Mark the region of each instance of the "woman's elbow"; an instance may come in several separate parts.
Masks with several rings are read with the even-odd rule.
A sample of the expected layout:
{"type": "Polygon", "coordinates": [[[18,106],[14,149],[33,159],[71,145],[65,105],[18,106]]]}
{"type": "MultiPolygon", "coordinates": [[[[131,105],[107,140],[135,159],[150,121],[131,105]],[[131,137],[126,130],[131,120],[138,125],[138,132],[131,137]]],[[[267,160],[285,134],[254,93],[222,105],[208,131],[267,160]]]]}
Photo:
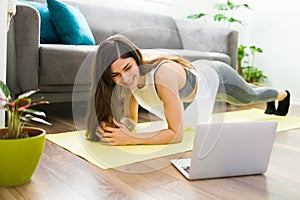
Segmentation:
{"type": "Polygon", "coordinates": [[[175,134],[173,139],[171,143],[178,143],[182,142],[183,138],[183,131],[181,131],[175,134]]]}
{"type": "Polygon", "coordinates": [[[171,143],[173,144],[182,142],[182,137],[180,138],[175,138],[171,143]]]}

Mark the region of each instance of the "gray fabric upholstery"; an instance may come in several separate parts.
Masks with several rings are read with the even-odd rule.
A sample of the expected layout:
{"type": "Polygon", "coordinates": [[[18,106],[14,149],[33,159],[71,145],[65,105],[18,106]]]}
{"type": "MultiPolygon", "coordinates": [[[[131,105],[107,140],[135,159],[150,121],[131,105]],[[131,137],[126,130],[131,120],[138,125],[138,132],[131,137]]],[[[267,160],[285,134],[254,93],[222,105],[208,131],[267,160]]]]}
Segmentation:
{"type": "Polygon", "coordinates": [[[186,20],[188,19],[182,20],[182,19],[176,21],[184,49],[187,49],[208,52],[217,52],[225,54],[230,56],[231,60],[230,64],[235,70],[237,66],[237,59],[238,33],[230,29],[224,27],[212,26],[208,24],[203,24],[202,22],[196,21],[186,20]]]}
{"type": "Polygon", "coordinates": [[[221,61],[225,63],[230,65],[231,63],[231,58],[227,55],[222,53],[216,52],[209,52],[185,49],[143,49],[141,50],[144,56],[151,55],[163,55],[176,56],[180,56],[185,58],[190,61],[200,60],[204,59],[205,60],[210,60],[221,61]]]}
{"type": "Polygon", "coordinates": [[[81,11],[92,29],[93,34],[95,38],[97,44],[108,37],[115,34],[120,33],[126,36],[130,39],[140,48],[166,48],[177,49],[182,48],[181,41],[177,29],[175,21],[170,17],[162,15],[154,14],[138,11],[117,8],[97,6],[99,12],[91,12],[91,10],[94,10],[95,5],[81,3],[77,3],[81,11]]]}
{"type": "Polygon", "coordinates": [[[10,30],[8,34],[8,58],[7,62],[8,74],[7,81],[8,79],[8,85],[13,84],[12,93],[18,93],[32,89],[38,88],[39,55],[38,51],[39,49],[39,23],[40,19],[38,11],[26,5],[21,6],[17,6],[17,14],[13,17],[13,21],[10,27],[10,30]]]}
{"type": "MultiPolygon", "coordinates": [[[[82,63],[88,54],[92,52],[92,51],[96,51],[96,46],[82,45],[56,45],[42,44],[40,47],[40,68],[39,75],[40,79],[39,84],[44,86],[57,85],[73,85],[78,71],[82,63]]],[[[88,76],[87,79],[80,82],[80,84],[86,84],[86,85],[90,84],[90,79],[88,76]]]]}
{"type": "MultiPolygon", "coordinates": [[[[199,24],[193,21],[188,21],[176,20],[168,16],[161,15],[138,11],[115,8],[104,7],[99,5],[94,5],[82,2],[79,3],[67,1],[72,4],[76,4],[85,17],[93,33],[97,44],[111,35],[118,33],[124,34],[142,49],[143,54],[151,53],[159,53],[182,56],[192,61],[199,59],[208,59],[222,61],[234,67],[236,66],[237,46],[237,32],[229,29],[199,24]]],[[[40,19],[39,14],[36,9],[18,2],[16,15],[13,18],[8,35],[8,47],[7,82],[13,94],[18,94],[31,89],[40,89],[40,96],[43,96],[52,102],[69,100],[74,89],[84,96],[84,93],[88,92],[90,84],[90,70],[86,68],[83,74],[79,78],[77,73],[80,67],[85,60],[86,56],[94,53],[98,46],[74,45],[40,44],[40,31],[40,19]],[[75,77],[77,87],[73,88],[75,77]]],[[[88,66],[91,66],[91,60],[88,66]]]]}

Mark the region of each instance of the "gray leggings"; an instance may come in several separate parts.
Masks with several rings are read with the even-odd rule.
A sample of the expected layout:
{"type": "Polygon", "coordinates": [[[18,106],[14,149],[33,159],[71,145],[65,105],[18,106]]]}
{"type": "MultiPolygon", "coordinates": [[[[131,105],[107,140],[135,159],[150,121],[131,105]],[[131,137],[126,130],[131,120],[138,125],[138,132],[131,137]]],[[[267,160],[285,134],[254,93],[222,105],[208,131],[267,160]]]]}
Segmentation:
{"type": "Polygon", "coordinates": [[[267,87],[259,87],[252,84],[247,83],[233,68],[226,64],[222,62],[218,61],[204,61],[205,64],[213,68],[217,73],[219,77],[219,88],[217,94],[216,101],[224,101],[236,105],[248,105],[258,103],[273,101],[277,99],[278,95],[278,91],[275,89],[267,87]]]}

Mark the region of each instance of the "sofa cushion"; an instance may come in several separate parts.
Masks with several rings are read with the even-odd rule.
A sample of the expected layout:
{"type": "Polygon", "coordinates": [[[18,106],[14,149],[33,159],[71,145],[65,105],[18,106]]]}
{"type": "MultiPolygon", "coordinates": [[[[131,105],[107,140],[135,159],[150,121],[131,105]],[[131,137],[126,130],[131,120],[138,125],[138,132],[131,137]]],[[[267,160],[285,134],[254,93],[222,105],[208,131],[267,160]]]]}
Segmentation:
{"type": "MultiPolygon", "coordinates": [[[[237,32],[230,29],[224,26],[201,22],[202,21],[197,21],[186,19],[177,19],[176,22],[183,45],[183,49],[188,49],[200,51],[208,51],[210,52],[216,50],[221,53],[230,55],[231,53],[231,58],[236,58],[236,52],[231,52],[237,44],[237,32]],[[231,38],[235,38],[232,41],[231,38]]],[[[233,60],[233,67],[236,67],[233,60]]]]}
{"type": "Polygon", "coordinates": [[[40,15],[41,22],[40,33],[40,42],[43,43],[48,44],[46,43],[53,44],[57,44],[61,43],[61,41],[58,34],[56,29],[51,18],[50,13],[48,7],[49,6],[45,3],[36,2],[30,1],[21,0],[21,2],[23,2],[37,9],[40,15]]]}
{"type": "Polygon", "coordinates": [[[62,2],[55,0],[47,0],[48,5],[51,17],[61,39],[64,44],[85,45],[94,45],[95,43],[94,37],[86,20],[78,8],[62,2]]]}
{"type": "Polygon", "coordinates": [[[200,51],[184,49],[142,49],[142,52],[144,56],[151,55],[161,55],[176,56],[180,56],[190,61],[201,60],[208,60],[221,61],[225,63],[230,65],[231,61],[230,57],[227,55],[222,53],[216,52],[212,52],[200,51]]]}
{"type": "Polygon", "coordinates": [[[99,4],[91,4],[84,2],[78,2],[75,3],[80,9],[86,18],[95,37],[96,43],[98,44],[105,39],[112,35],[120,33],[124,35],[134,42],[139,48],[157,48],[180,49],[182,46],[176,24],[173,18],[163,15],[140,11],[113,7],[104,7],[99,4]]]}
{"type": "MultiPolygon", "coordinates": [[[[45,85],[52,86],[58,85],[62,86],[73,85],[78,71],[81,66],[82,62],[86,59],[87,55],[91,54],[96,51],[97,46],[85,45],[54,45],[42,44],[39,51],[40,57],[39,84],[45,86],[45,85]]],[[[88,67],[83,73],[87,74],[85,76],[81,76],[77,83],[83,85],[90,84],[90,72],[88,67]]]]}

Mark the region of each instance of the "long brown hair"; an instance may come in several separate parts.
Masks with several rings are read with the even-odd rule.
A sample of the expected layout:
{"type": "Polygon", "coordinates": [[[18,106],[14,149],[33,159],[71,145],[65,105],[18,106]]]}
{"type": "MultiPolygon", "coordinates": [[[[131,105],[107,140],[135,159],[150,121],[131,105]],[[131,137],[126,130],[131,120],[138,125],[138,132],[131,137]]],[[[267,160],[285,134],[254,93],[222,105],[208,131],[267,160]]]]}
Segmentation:
{"type": "Polygon", "coordinates": [[[97,51],[96,56],[91,72],[92,82],[89,99],[87,112],[86,117],[86,123],[87,127],[86,134],[87,139],[95,141],[100,139],[95,136],[95,131],[100,122],[103,121],[109,122],[113,115],[111,105],[111,101],[112,95],[115,85],[111,78],[111,64],[119,58],[125,58],[132,57],[136,62],[139,67],[141,76],[147,73],[157,66],[161,61],[166,60],[172,60],[180,64],[185,67],[189,68],[193,68],[190,62],[180,57],[162,56],[160,55],[153,58],[144,59],[138,47],[125,37],[121,35],[117,34],[101,42],[99,46],[97,51]]]}

